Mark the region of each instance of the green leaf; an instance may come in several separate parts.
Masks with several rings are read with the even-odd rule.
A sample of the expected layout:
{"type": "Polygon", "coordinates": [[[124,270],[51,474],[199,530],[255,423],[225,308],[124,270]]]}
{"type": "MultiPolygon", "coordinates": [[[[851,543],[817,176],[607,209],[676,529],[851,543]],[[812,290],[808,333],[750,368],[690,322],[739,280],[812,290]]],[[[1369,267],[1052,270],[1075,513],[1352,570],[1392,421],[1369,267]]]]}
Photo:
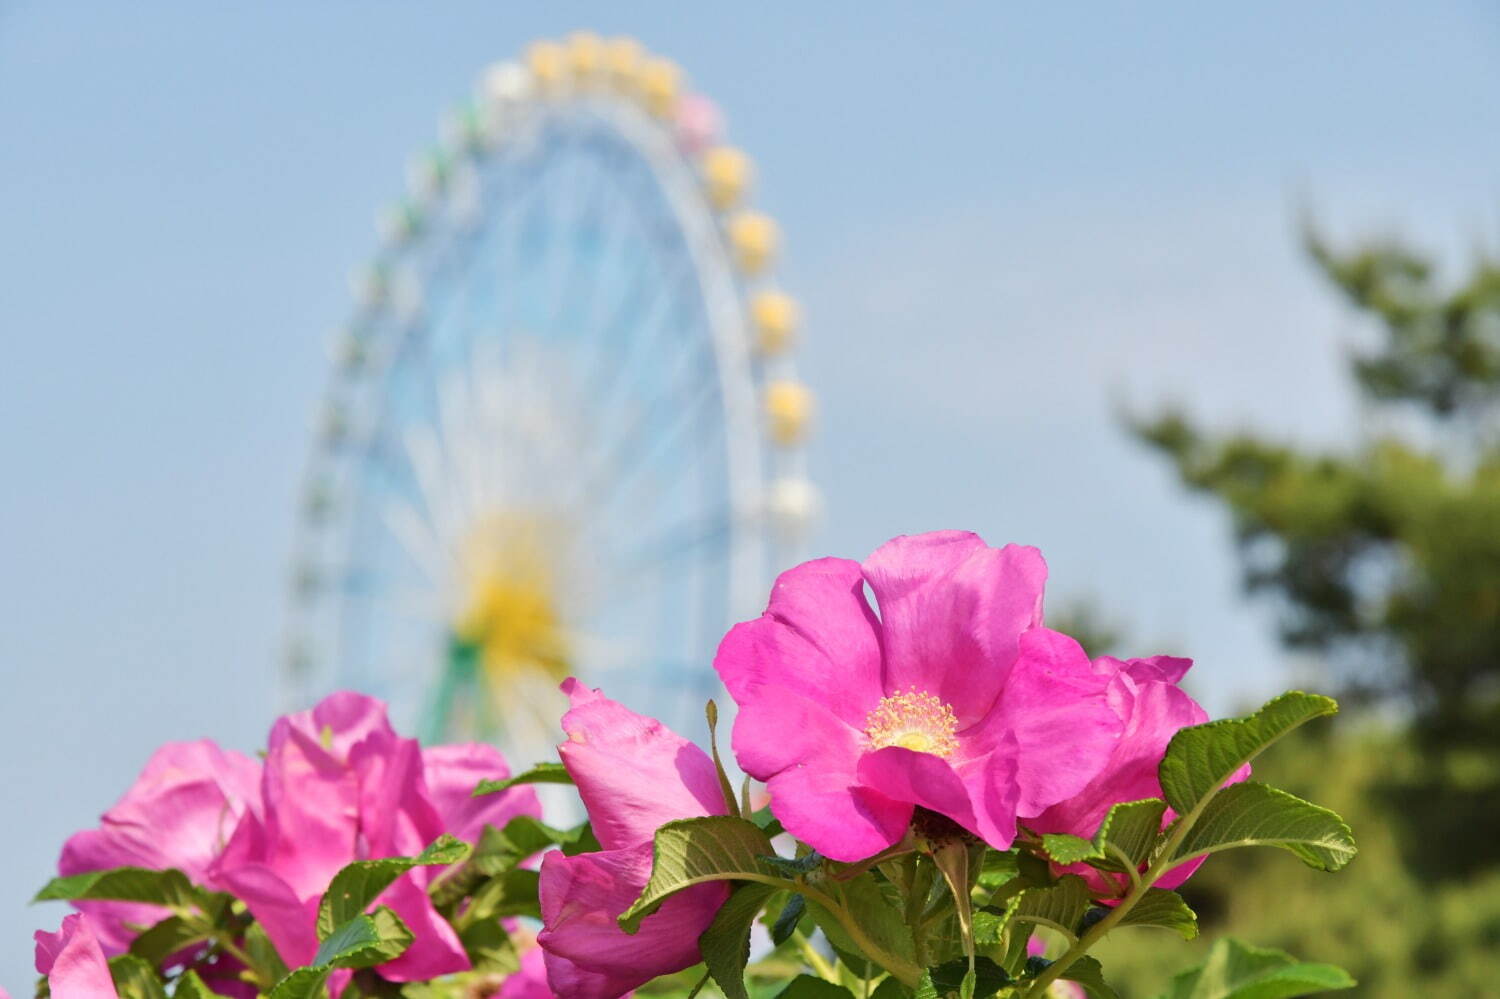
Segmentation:
{"type": "Polygon", "coordinates": [[[465,917],[469,919],[488,919],[506,916],[527,916],[540,919],[538,896],[539,886],[539,872],[527,869],[512,869],[489,879],[474,892],[465,917]]]}
{"type": "Polygon", "coordinates": [[[1042,836],[1042,848],[1049,858],[1058,864],[1067,865],[1097,858],[1100,854],[1095,844],[1084,838],[1068,834],[1055,834],[1049,833],[1042,836]]]}
{"type": "MultiPolygon", "coordinates": [[[[860,928],[871,944],[900,959],[915,964],[915,945],[902,913],[886,896],[872,874],[866,873],[839,885],[838,889],[843,906],[858,920],[860,928]]],[[[851,954],[863,954],[862,949],[847,932],[833,913],[810,898],[806,902],[814,919],[836,950],[851,954]]],[[[873,961],[875,955],[863,955],[873,961]]]]}
{"type": "Polygon", "coordinates": [[[401,875],[417,866],[448,865],[463,859],[468,853],[467,845],[445,833],[415,857],[398,857],[358,861],[346,865],[334,877],[320,904],[317,919],[317,932],[320,940],[326,939],[334,930],[361,914],[401,875]]]}
{"type": "Polygon", "coordinates": [[[1357,853],[1351,830],[1336,813],[1309,803],[1285,791],[1257,782],[1244,782],[1226,788],[1210,801],[1179,846],[1173,858],[1175,864],[1221,850],[1245,846],[1274,846],[1290,851],[1310,866],[1325,871],[1335,871],[1346,865],[1357,853]]]}
{"type": "MultiPolygon", "coordinates": [[[[968,958],[958,958],[929,969],[924,974],[924,981],[929,981],[936,994],[940,996],[951,994],[962,995],[967,991],[964,986],[968,971],[968,958]]],[[[980,956],[975,959],[975,978],[972,984],[974,999],[987,999],[1011,982],[1011,977],[1003,968],[988,957],[980,956]]]]}
{"type": "Polygon", "coordinates": [[[499,919],[483,919],[470,924],[459,932],[459,937],[476,971],[491,974],[511,974],[519,970],[520,957],[513,942],[499,919]]]}
{"type": "Polygon", "coordinates": [[[208,988],[196,971],[189,969],[178,978],[173,995],[174,999],[226,999],[222,995],[208,988]]]}
{"type": "Polygon", "coordinates": [[[515,786],[531,784],[565,784],[570,785],[574,782],[561,762],[539,762],[526,771],[508,778],[495,780],[482,780],[470,795],[476,797],[501,792],[515,786]]]}
{"type": "Polygon", "coordinates": [[[278,982],[288,975],[288,969],[260,923],[254,922],[246,930],[244,936],[245,945],[244,949],[252,964],[252,969],[262,982],[278,982]]]}
{"type": "Polygon", "coordinates": [[[1050,927],[1073,938],[1077,935],[1079,924],[1092,901],[1086,882],[1076,875],[1064,875],[1053,886],[1042,888],[1031,888],[1022,893],[1014,910],[1014,920],[1050,927]]]}
{"type": "Polygon", "coordinates": [[[304,967],[293,972],[278,982],[270,994],[269,999],[327,999],[326,981],[333,968],[326,967],[304,967]]]}
{"type": "Polygon", "coordinates": [[[1162,820],[1167,804],[1160,799],[1152,798],[1113,805],[1098,829],[1093,842],[1099,859],[1093,862],[1094,866],[1109,870],[1137,869],[1148,859],[1160,835],[1162,820]]]}
{"type": "Polygon", "coordinates": [[[1172,739],[1157,772],[1167,801],[1180,815],[1186,815],[1241,767],[1278,739],[1309,720],[1337,712],[1337,702],[1323,696],[1292,691],[1274,698],[1253,714],[1243,718],[1221,720],[1181,729],[1172,739]]]}
{"type": "Polygon", "coordinates": [[[414,936],[406,925],[390,908],[382,906],[372,913],[358,915],[335,929],[320,945],[312,963],[313,967],[363,968],[384,963],[397,957],[410,946],[414,936]]]}
{"type": "Polygon", "coordinates": [[[806,910],[806,898],[800,894],[791,894],[770,929],[770,936],[773,944],[779,946],[791,937],[806,910]]]}
{"type": "Polygon", "coordinates": [[[777,995],[777,999],[853,999],[853,994],[846,988],[810,975],[803,974],[795,978],[777,995]]]}
{"type": "Polygon", "coordinates": [[[1180,934],[1185,939],[1190,940],[1198,936],[1197,916],[1177,892],[1156,888],[1150,888],[1117,925],[1124,926],[1152,926],[1171,930],[1180,934]]]}
{"type": "Polygon", "coordinates": [[[628,934],[638,930],[641,919],[655,911],[667,897],[692,885],[719,880],[757,880],[789,887],[789,882],[770,873],[761,858],[772,855],[774,851],[765,833],[750,821],[730,816],[710,816],[669,822],[659,828],[654,837],[652,873],[640,896],[619,918],[619,924],[628,934]]]}
{"type": "Polygon", "coordinates": [[[757,883],[744,883],[737,887],[698,939],[700,952],[710,974],[728,999],[749,999],[744,982],[744,973],[749,957],[749,939],[751,929],[756,917],[769,899],[780,889],[757,883]]]}
{"type": "Polygon", "coordinates": [[[748,812],[742,814],[732,785],[723,767],[716,740],[716,728],[718,717],[717,706],[711,698],[706,704],[705,712],[709,733],[712,760],[716,771],[727,814],[738,816],[748,815],[748,812]]]}
{"type": "Polygon", "coordinates": [[[214,904],[210,893],[192,884],[184,873],[176,869],[158,870],[134,867],[121,867],[53,879],[38,892],[32,901],[63,900],[67,901],[86,900],[128,901],[158,905],[178,910],[207,909],[214,904]]]}
{"type": "Polygon", "coordinates": [[[1224,938],[1215,942],[1204,965],[1175,975],[1163,999],[1281,999],[1355,987],[1357,983],[1343,970],[1332,965],[1300,962],[1282,951],[1250,947],[1231,938],[1224,938]]]}
{"type": "Polygon", "coordinates": [[[209,935],[201,923],[173,915],[160,921],[134,938],[129,945],[129,952],[145,960],[154,967],[160,967],[166,958],[192,945],[207,940],[209,935]]]}
{"type": "Polygon", "coordinates": [[[1116,992],[1104,981],[1102,965],[1092,957],[1085,955],[1076,959],[1060,977],[1066,980],[1075,982],[1080,985],[1091,999],[1117,999],[1116,992]]]}
{"type": "Polygon", "coordinates": [[[166,999],[165,987],[155,968],[143,959],[128,953],[119,955],[108,961],[109,970],[120,999],[166,999]]]}
{"type": "Polygon", "coordinates": [[[870,995],[870,999],[912,999],[912,992],[908,989],[894,976],[887,976],[878,984],[870,995]]]}

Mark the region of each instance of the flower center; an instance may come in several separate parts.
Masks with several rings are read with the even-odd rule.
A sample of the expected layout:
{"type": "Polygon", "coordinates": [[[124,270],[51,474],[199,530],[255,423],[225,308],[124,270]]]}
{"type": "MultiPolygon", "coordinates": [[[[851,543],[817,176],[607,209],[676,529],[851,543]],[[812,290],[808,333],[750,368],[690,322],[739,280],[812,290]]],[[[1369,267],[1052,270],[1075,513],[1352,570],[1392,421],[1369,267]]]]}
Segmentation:
{"type": "Polygon", "coordinates": [[[957,719],[951,707],[932,694],[913,689],[883,698],[867,716],[866,733],[872,748],[878,749],[896,746],[945,758],[957,748],[957,719]]]}

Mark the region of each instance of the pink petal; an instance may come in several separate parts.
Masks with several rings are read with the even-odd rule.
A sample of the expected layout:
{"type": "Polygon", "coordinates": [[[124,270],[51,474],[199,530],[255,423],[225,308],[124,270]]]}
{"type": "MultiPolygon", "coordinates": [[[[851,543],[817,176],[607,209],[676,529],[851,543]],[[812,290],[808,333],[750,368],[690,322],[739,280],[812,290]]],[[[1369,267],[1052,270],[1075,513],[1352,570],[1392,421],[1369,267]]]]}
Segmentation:
{"type": "Polygon", "coordinates": [[[389,981],[400,982],[420,981],[468,970],[471,964],[457,935],[450,924],[436,911],[424,888],[408,874],[401,877],[377,899],[377,905],[389,906],[403,921],[415,936],[409,948],[395,959],[379,966],[380,975],[389,981]]]}
{"type": "Polygon", "coordinates": [[[863,564],[863,573],[875,595],[883,627],[885,656],[883,686],[886,694],[913,689],[931,693],[952,707],[962,730],[985,716],[1005,683],[1018,654],[1017,636],[1040,623],[1047,566],[1036,548],[1012,545],[991,549],[975,533],[944,531],[896,538],[877,549],[863,564]]]}
{"type": "Polygon", "coordinates": [[[51,995],[56,999],[99,999],[118,996],[102,950],[85,916],[72,913],[64,918],[58,933],[38,931],[34,934],[36,971],[47,976],[51,995]]]}
{"type": "Polygon", "coordinates": [[[675,819],[727,813],[713,762],[706,753],[654,719],[641,716],[571,678],[561,686],[572,702],[572,708],[563,716],[562,725],[569,738],[558,749],[588,811],[595,836],[607,851],[650,843],[658,826],[675,819]]]}
{"type": "Polygon", "coordinates": [[[421,750],[418,741],[379,734],[372,735],[353,747],[349,755],[349,766],[359,781],[359,816],[358,857],[365,859],[416,855],[443,833],[443,824],[426,791],[421,750]]]}
{"type": "MultiPolygon", "coordinates": [[[[548,983],[544,951],[537,946],[522,954],[519,969],[505,979],[496,995],[496,999],[554,999],[553,993],[548,983]]],[[[566,995],[574,994],[568,991],[566,995]]]]}
{"type": "Polygon", "coordinates": [[[503,792],[474,798],[472,792],[482,780],[508,778],[511,773],[501,752],[491,745],[472,743],[430,747],[423,750],[422,757],[428,793],[440,816],[444,830],[467,842],[475,843],[486,824],[502,829],[512,818],[523,815],[541,819],[541,809],[534,789],[528,786],[515,787],[503,792]]]}
{"type": "Polygon", "coordinates": [[[316,918],[322,895],[321,891],[303,899],[271,868],[263,864],[244,864],[220,873],[217,879],[218,884],[244,902],[253,916],[262,926],[283,959],[293,968],[309,964],[317,952],[316,918]]]}
{"type": "Polygon", "coordinates": [[[858,776],[861,782],[892,801],[908,802],[947,817],[996,848],[1007,849],[1016,837],[1015,805],[1017,794],[1012,756],[1005,754],[974,762],[963,776],[938,756],[897,747],[888,747],[864,755],[858,765],[858,776]]]}
{"type": "Polygon", "coordinates": [[[860,785],[855,769],[865,748],[862,734],[856,732],[819,704],[789,692],[775,701],[761,699],[742,705],[733,730],[733,748],[740,765],[749,774],[766,782],[772,812],[789,832],[830,858],[843,861],[859,861],[899,841],[911,818],[911,804],[891,800],[860,785]]]}
{"type": "Polygon", "coordinates": [[[1016,805],[1019,815],[1032,816],[1082,790],[1103,768],[1125,724],[1110,702],[1110,677],[1095,672],[1083,649],[1067,635],[1039,627],[1021,636],[1019,658],[993,711],[977,728],[975,743],[987,743],[1003,732],[1015,735],[1019,799],[1016,805]]]}
{"type": "Polygon", "coordinates": [[[859,564],[845,559],[825,558],[802,564],[781,574],[774,585],[767,610],[760,618],[734,626],[721,643],[713,663],[730,694],[741,707],[764,697],[775,700],[786,694],[796,694],[823,705],[848,725],[863,730],[868,715],[883,695],[881,684],[881,626],[863,595],[864,580],[859,564]]]}
{"type": "Polygon", "coordinates": [[[633,848],[566,857],[557,851],[546,854],[541,868],[540,898],[544,925],[537,942],[549,953],[549,976],[557,958],[589,973],[584,981],[567,982],[569,969],[559,965],[552,989],[572,999],[612,999],[652,979],[690,966],[700,961],[697,940],[728,896],[729,888],[720,881],[696,886],[668,898],[657,912],[643,920],[637,933],[629,936],[619,928],[616,919],[632,904],[649,877],[652,845],[647,842],[633,848]]]}

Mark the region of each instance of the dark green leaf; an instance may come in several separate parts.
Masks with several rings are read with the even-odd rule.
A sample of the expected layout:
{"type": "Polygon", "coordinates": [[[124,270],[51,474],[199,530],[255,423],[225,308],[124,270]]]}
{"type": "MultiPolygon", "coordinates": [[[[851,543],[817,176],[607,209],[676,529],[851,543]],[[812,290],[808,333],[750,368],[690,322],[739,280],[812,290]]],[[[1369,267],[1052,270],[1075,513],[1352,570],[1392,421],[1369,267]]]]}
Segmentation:
{"type": "Polygon", "coordinates": [[[699,937],[699,950],[710,974],[728,999],[749,999],[744,982],[744,971],[749,958],[749,939],[751,927],[764,905],[778,889],[758,883],[740,884],[718,912],[710,925],[699,937]]]}
{"type": "Polygon", "coordinates": [[[1220,720],[1182,729],[1174,735],[1159,767],[1159,778],[1167,801],[1179,815],[1186,815],[1241,767],[1282,736],[1308,721],[1338,711],[1336,702],[1324,696],[1292,691],[1274,698],[1255,713],[1244,718],[1220,720]]]}
{"type": "Polygon", "coordinates": [[[1274,846],[1290,851],[1309,866],[1326,871],[1339,870],[1355,856],[1356,848],[1351,831],[1338,815],[1279,789],[1255,782],[1244,782],[1226,788],[1210,801],[1177,849],[1174,864],[1224,849],[1245,846],[1274,846]]]}
{"type": "Polygon", "coordinates": [[[267,935],[262,925],[257,922],[250,925],[244,935],[245,944],[244,948],[252,963],[252,969],[263,982],[279,982],[288,975],[288,968],[267,935]]]}
{"type": "MultiPolygon", "coordinates": [[[[975,959],[975,976],[972,996],[976,999],[987,999],[1011,982],[1011,977],[1003,968],[988,957],[980,956],[975,959]]],[[[959,958],[930,969],[927,974],[937,995],[960,994],[964,992],[963,984],[968,972],[968,962],[966,958],[959,958]]]]}
{"type": "Polygon", "coordinates": [[[278,982],[270,994],[269,999],[327,999],[326,981],[333,968],[325,967],[304,967],[293,972],[278,982]]]}
{"type": "Polygon", "coordinates": [[[1300,962],[1282,951],[1249,947],[1229,937],[1215,942],[1204,964],[1174,977],[1164,999],[1283,999],[1354,987],[1357,983],[1343,970],[1331,965],[1300,962]]]}
{"type": "Polygon", "coordinates": [[[848,989],[813,976],[804,974],[794,979],[777,995],[777,999],[853,999],[853,995],[848,989]]]}
{"type": "Polygon", "coordinates": [[[806,911],[806,900],[801,894],[793,894],[788,899],[770,930],[770,935],[774,944],[778,946],[785,942],[793,935],[799,922],[806,911]]]}
{"type": "Polygon", "coordinates": [[[1097,867],[1108,870],[1138,869],[1149,857],[1160,835],[1162,820],[1167,806],[1163,800],[1153,798],[1113,805],[1100,826],[1093,840],[1098,859],[1091,862],[1097,867]]]}
{"type": "Polygon", "coordinates": [[[1031,888],[1021,894],[1013,916],[1016,921],[1047,926],[1074,938],[1077,934],[1079,924],[1091,903],[1091,895],[1083,879],[1075,875],[1063,875],[1054,886],[1043,888],[1031,888]]]}
{"type": "Polygon", "coordinates": [[[558,762],[540,762],[524,772],[505,779],[481,781],[472,794],[475,797],[501,792],[515,786],[531,784],[574,784],[564,765],[558,762]]]}
{"type": "Polygon", "coordinates": [[[364,911],[401,875],[417,866],[448,865],[463,859],[468,853],[468,846],[450,835],[444,834],[416,857],[398,857],[358,861],[348,864],[335,875],[319,906],[317,921],[317,932],[320,940],[326,939],[336,926],[342,926],[364,911]]]}
{"type": "Polygon", "coordinates": [[[1091,999],[1117,999],[1116,992],[1104,981],[1102,967],[1096,959],[1086,955],[1075,960],[1060,977],[1080,984],[1091,999]]]}
{"type": "Polygon", "coordinates": [[[895,976],[888,976],[879,983],[871,994],[870,999],[912,999],[913,995],[912,991],[904,986],[895,976]]]}
{"type": "Polygon", "coordinates": [[[520,969],[519,955],[512,940],[499,919],[479,919],[459,932],[460,939],[476,971],[494,974],[511,974],[520,969]]]}
{"type": "MultiPolygon", "coordinates": [[[[896,958],[915,964],[915,945],[902,913],[886,896],[872,874],[867,873],[841,884],[840,890],[844,907],[856,915],[862,931],[872,944],[896,958]]],[[[835,948],[843,953],[862,954],[861,949],[834,915],[811,899],[806,902],[813,918],[835,948]]],[[[875,955],[865,954],[869,958],[874,959],[875,955]]]]}
{"type": "Polygon", "coordinates": [[[1120,922],[1119,926],[1152,926],[1168,929],[1178,933],[1185,939],[1192,939],[1198,935],[1197,916],[1177,892],[1151,887],[1120,922]]]}
{"type": "Polygon", "coordinates": [[[154,967],[160,967],[168,957],[186,948],[208,939],[208,934],[198,922],[187,920],[179,916],[172,916],[158,922],[137,936],[129,945],[129,952],[145,960],[154,967]]]}
{"type": "Polygon", "coordinates": [[[512,869],[487,880],[473,894],[467,914],[470,919],[487,919],[508,916],[526,916],[539,919],[540,915],[538,898],[539,872],[528,869],[512,869]]]}
{"type": "Polygon", "coordinates": [[[726,816],[710,816],[669,822],[658,829],[654,837],[653,866],[649,881],[636,901],[619,919],[620,926],[628,933],[635,932],[642,918],[654,912],[668,896],[693,885],[718,880],[764,880],[772,877],[762,858],[774,854],[771,844],[763,831],[747,820],[726,816]]]}

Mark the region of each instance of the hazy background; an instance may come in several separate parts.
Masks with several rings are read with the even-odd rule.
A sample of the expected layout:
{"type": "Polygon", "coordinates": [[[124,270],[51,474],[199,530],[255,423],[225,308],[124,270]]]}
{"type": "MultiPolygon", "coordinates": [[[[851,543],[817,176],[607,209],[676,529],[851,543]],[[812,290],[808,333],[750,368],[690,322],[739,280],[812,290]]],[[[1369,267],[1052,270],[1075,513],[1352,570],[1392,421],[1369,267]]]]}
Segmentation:
{"type": "Polygon", "coordinates": [[[1500,13],[1484,4],[1097,5],[1065,12],[1007,14],[990,5],[716,5],[608,4],[288,4],[257,12],[210,4],[0,4],[0,816],[0,984],[29,991],[32,929],[55,926],[61,909],[25,906],[69,832],[94,823],[161,740],[211,735],[246,750],[259,745],[270,719],[296,494],[332,332],[346,313],[346,275],[373,247],[375,210],[400,192],[404,165],[488,62],[576,28],[630,34],[684,64],[693,85],[726,108],[730,134],[759,164],[758,204],[781,220],[788,242],[781,277],[809,314],[800,363],[821,404],[812,466],[828,506],[814,549],[858,558],[893,534],[950,526],[1041,546],[1052,565],[1052,599],[1086,593],[1127,626],[1138,651],[1193,655],[1195,690],[1220,712],[1285,680],[1264,610],[1242,603],[1222,515],[1183,496],[1165,467],[1117,429],[1115,407],[1171,399],[1310,442],[1346,438],[1359,421],[1342,360],[1361,330],[1300,258],[1295,209],[1305,198],[1336,236],[1389,228],[1459,258],[1500,231],[1500,13]]]}

